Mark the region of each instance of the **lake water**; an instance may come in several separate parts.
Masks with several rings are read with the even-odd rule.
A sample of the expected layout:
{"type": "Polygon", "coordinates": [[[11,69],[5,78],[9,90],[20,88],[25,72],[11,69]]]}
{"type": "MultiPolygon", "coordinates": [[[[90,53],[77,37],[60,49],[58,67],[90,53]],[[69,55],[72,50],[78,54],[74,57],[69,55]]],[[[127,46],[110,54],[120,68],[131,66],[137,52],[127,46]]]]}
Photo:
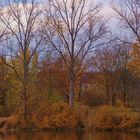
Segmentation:
{"type": "Polygon", "coordinates": [[[69,132],[46,132],[42,131],[44,132],[22,132],[18,133],[4,134],[0,133],[0,140],[140,140],[140,135],[132,134],[123,133],[117,132],[87,132],[83,133],[69,132]]]}

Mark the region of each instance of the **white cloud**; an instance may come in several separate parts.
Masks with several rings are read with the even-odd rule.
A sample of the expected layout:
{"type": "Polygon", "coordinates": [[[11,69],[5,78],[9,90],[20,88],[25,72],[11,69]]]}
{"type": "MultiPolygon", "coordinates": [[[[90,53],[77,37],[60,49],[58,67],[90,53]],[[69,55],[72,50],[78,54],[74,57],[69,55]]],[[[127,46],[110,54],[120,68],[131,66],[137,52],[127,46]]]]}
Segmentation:
{"type": "Polygon", "coordinates": [[[113,16],[114,12],[112,8],[108,5],[104,5],[102,11],[101,9],[101,14],[104,16],[111,17],[109,16],[113,16]]]}
{"type": "MultiPolygon", "coordinates": [[[[15,12],[17,16],[19,15],[20,22],[21,22],[20,26],[24,27],[21,29],[25,29],[27,28],[27,24],[29,16],[29,13],[27,12],[31,11],[32,6],[29,2],[25,7],[21,4],[17,4],[19,5],[13,3],[11,6],[11,7],[7,5],[7,6],[2,7],[2,11],[1,9],[2,14],[2,18],[5,23],[8,24],[8,22],[10,23],[9,27],[11,26],[13,30],[17,31],[18,33],[18,28],[17,30],[18,24],[18,20],[14,14],[13,15],[13,11],[15,12]],[[11,8],[12,6],[12,10],[11,8]]],[[[33,16],[37,14],[36,13],[41,11],[42,9],[42,5],[40,4],[41,5],[36,5],[38,6],[34,9],[33,16]]],[[[4,23],[3,25],[2,21],[0,21],[0,27],[4,27],[4,23]]],[[[36,21],[34,25],[36,26],[37,23],[38,25],[39,20],[39,16],[38,19],[36,21]]]]}

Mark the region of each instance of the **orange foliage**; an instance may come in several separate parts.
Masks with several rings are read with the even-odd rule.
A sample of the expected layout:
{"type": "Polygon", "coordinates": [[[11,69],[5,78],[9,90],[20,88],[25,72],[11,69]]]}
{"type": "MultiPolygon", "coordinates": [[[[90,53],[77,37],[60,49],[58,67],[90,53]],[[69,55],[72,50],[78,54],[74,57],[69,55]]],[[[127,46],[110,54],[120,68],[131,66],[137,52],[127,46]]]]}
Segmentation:
{"type": "Polygon", "coordinates": [[[90,114],[89,114],[87,118],[86,125],[88,128],[99,129],[113,129],[117,130],[124,129],[128,129],[134,127],[137,122],[138,122],[139,118],[139,113],[133,112],[130,110],[125,108],[121,108],[109,106],[103,106],[96,109],[97,110],[92,110],[90,114]]]}
{"type": "Polygon", "coordinates": [[[66,103],[60,102],[62,103],[55,103],[50,106],[46,106],[45,108],[40,109],[40,111],[36,112],[37,113],[33,115],[33,119],[32,119],[36,126],[40,128],[54,129],[61,128],[59,129],[64,128],[76,128],[77,123],[77,119],[76,114],[74,114],[72,110],[70,108],[66,103]]]}
{"type": "Polygon", "coordinates": [[[68,78],[66,69],[61,59],[59,59],[54,62],[52,63],[54,64],[48,64],[47,59],[46,62],[44,62],[40,72],[38,74],[38,79],[40,83],[44,83],[42,85],[43,87],[45,83],[45,85],[46,86],[51,86],[52,88],[57,90],[57,94],[59,93],[61,94],[68,93],[68,80],[67,80],[68,78]]]}

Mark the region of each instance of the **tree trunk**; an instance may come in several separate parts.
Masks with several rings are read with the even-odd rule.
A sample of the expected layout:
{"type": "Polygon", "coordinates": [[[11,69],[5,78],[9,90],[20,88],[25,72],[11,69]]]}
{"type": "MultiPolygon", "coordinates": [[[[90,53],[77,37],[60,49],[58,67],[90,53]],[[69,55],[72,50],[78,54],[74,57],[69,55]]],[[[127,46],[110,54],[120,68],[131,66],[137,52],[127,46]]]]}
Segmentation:
{"type": "MultiPolygon", "coordinates": [[[[28,111],[27,109],[28,105],[28,100],[27,93],[28,79],[28,67],[27,60],[25,59],[24,65],[24,69],[23,80],[23,92],[22,90],[23,94],[23,99],[24,97],[23,101],[24,113],[24,120],[27,121],[28,111]]],[[[24,57],[26,58],[26,56],[24,57]]]]}
{"type": "Polygon", "coordinates": [[[82,81],[80,79],[79,88],[79,95],[78,93],[79,97],[79,103],[81,101],[81,97],[82,87],[82,81]]]}
{"type": "Polygon", "coordinates": [[[116,102],[115,97],[115,93],[113,93],[112,96],[112,106],[115,106],[116,102]]]}
{"type": "Polygon", "coordinates": [[[126,93],[123,93],[123,102],[125,108],[127,106],[126,99],[126,93]]]}
{"type": "Polygon", "coordinates": [[[109,105],[109,83],[107,78],[106,80],[106,86],[105,84],[106,88],[106,105],[109,105]]]}
{"type": "Polygon", "coordinates": [[[23,85],[23,94],[24,98],[23,103],[24,111],[23,109],[24,113],[24,120],[27,121],[27,113],[28,115],[27,110],[27,93],[26,86],[23,85]]]}
{"type": "Polygon", "coordinates": [[[69,96],[69,106],[72,108],[74,105],[74,78],[72,76],[70,79],[70,83],[69,96]]]}

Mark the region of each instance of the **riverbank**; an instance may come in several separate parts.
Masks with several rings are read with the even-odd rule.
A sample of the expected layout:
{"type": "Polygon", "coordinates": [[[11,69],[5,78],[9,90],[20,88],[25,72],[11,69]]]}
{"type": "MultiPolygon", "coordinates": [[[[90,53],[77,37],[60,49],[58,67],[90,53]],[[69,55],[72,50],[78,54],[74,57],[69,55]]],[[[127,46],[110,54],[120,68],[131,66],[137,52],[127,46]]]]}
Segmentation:
{"type": "Polygon", "coordinates": [[[72,110],[66,103],[62,102],[60,103],[55,103],[47,106],[45,105],[29,113],[29,116],[27,121],[25,122],[22,116],[22,111],[19,111],[9,117],[5,118],[0,118],[0,132],[9,131],[30,130],[61,130],[66,130],[71,131],[69,130],[82,131],[88,131],[92,130],[101,131],[129,131],[136,132],[140,133],[140,113],[133,110],[133,109],[121,107],[103,106],[97,107],[79,106],[81,105],[75,106],[72,110]]]}
{"type": "Polygon", "coordinates": [[[46,131],[24,131],[20,132],[17,132],[4,134],[0,134],[0,140],[32,140],[64,140],[89,140],[93,139],[98,140],[130,140],[138,140],[140,139],[140,135],[132,133],[116,132],[85,132],[81,133],[69,131],[67,132],[62,132],[50,131],[52,132],[46,131]]]}

